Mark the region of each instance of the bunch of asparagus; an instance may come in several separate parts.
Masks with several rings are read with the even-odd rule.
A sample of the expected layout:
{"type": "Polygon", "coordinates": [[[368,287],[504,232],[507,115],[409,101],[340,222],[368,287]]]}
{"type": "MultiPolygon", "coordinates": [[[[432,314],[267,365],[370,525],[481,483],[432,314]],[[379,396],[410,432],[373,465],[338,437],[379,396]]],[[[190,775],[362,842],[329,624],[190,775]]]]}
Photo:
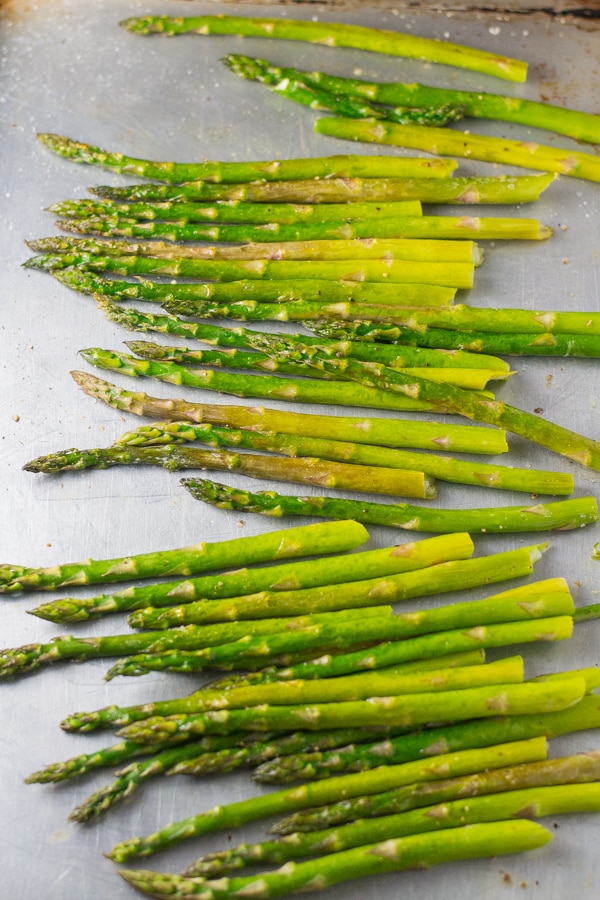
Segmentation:
{"type": "MultiPolygon", "coordinates": [[[[343,879],[342,864],[357,859],[353,878],[385,869],[359,865],[360,858],[381,859],[372,847],[392,841],[398,850],[380,857],[396,869],[413,864],[412,845],[441,861],[473,855],[472,832],[480,830],[481,852],[508,852],[505,820],[532,817],[600,809],[598,752],[548,760],[548,738],[599,726],[598,671],[585,669],[526,679],[520,656],[486,663],[485,648],[570,638],[574,623],[598,616],[597,605],[577,610],[564,578],[530,582],[490,597],[394,614],[388,603],[530,575],[545,544],[474,559],[470,536],[458,533],[374,551],[365,551],[129,588],[96,598],[51,601],[33,612],[56,621],[75,621],[117,610],[135,610],[129,622],[135,627],[161,630],[102,638],[58,638],[49,645],[2,652],[3,674],[23,673],[51,660],[129,653],[110,673],[139,673],[147,669],[198,671],[208,666],[234,671],[185,696],[128,707],[112,707],[69,715],[61,724],[70,733],[116,728],[120,743],[47,766],[27,778],[29,782],[56,782],[123,763],[116,779],[73,809],[72,818],[80,823],[102,814],[152,778],[166,774],[211,775],[252,766],[256,781],[281,785],[300,779],[309,782],[219,807],[114,847],[109,854],[117,863],[153,853],[180,841],[275,814],[295,814],[275,827],[281,836],[200,857],[181,876],[126,870],[121,873],[131,884],[152,895],[227,897],[256,884],[260,896],[287,895],[318,869],[328,881],[310,884],[313,889],[343,879]],[[248,865],[286,863],[285,869],[254,876],[242,873],[248,865]],[[255,593],[236,596],[241,584],[255,593]],[[284,618],[268,618],[279,608],[284,618]]],[[[335,526],[317,525],[223,543],[116,560],[90,561],[40,570],[4,567],[5,589],[44,589],[215,566],[218,559],[229,564],[305,555],[327,545],[331,552],[353,550],[367,535],[360,525],[349,521],[335,526]]],[[[548,832],[538,827],[531,847],[543,843],[548,832]]],[[[529,823],[516,822],[518,838],[522,842],[529,823]]]]}

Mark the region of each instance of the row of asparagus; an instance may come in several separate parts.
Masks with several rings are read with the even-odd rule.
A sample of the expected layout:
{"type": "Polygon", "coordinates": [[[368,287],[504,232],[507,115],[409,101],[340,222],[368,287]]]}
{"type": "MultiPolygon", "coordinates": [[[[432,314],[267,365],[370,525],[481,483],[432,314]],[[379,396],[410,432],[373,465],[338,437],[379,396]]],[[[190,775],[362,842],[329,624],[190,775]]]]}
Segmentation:
{"type": "Polygon", "coordinates": [[[458,533],[378,550],[357,550],[369,535],[360,524],[349,521],[332,526],[324,523],[223,542],[117,559],[84,561],[38,570],[6,565],[1,573],[7,590],[43,590],[253,564],[236,571],[132,587],[95,599],[70,599],[44,604],[39,614],[70,610],[71,621],[110,611],[136,610],[129,624],[158,630],[96,638],[60,638],[40,648],[26,647],[1,653],[5,675],[27,658],[31,667],[59,659],[81,659],[127,652],[135,668],[146,660],[162,670],[197,671],[206,663],[227,673],[185,697],[70,714],[60,725],[70,733],[115,728],[119,743],[49,765],[28,777],[27,782],[58,782],[106,767],[121,766],[115,779],[76,807],[71,818],[82,823],[101,814],[154,778],[166,774],[210,775],[252,767],[254,780],[280,789],[214,808],[113,847],[109,855],[120,864],[212,831],[235,827],[272,815],[286,815],[265,842],[238,845],[200,857],[180,876],[126,869],[122,877],[150,896],[229,897],[251,888],[259,897],[283,896],[303,885],[316,889],[338,881],[387,870],[415,865],[413,852],[434,853],[436,862],[473,856],[472,839],[478,839],[481,855],[515,851],[505,829],[514,829],[519,851],[544,843],[549,833],[538,826],[529,844],[526,818],[600,809],[598,754],[594,751],[548,759],[548,739],[599,726],[598,670],[583,669],[526,679],[520,656],[486,662],[485,649],[570,638],[576,625],[598,616],[597,605],[575,609],[570,590],[562,577],[530,582],[485,598],[394,614],[389,603],[530,576],[545,544],[474,558],[470,535],[458,533]],[[285,869],[246,875],[246,866],[284,864],[285,869]],[[299,559],[326,549],[338,556],[299,559]],[[392,856],[374,848],[394,842],[392,856]],[[283,559],[290,561],[258,568],[257,563],[283,559]],[[270,619],[278,603],[284,619],[270,619]],[[373,857],[377,863],[365,868],[359,860],[373,857]],[[237,596],[241,585],[253,593],[237,596]],[[325,880],[313,882],[317,870],[325,880]]]}

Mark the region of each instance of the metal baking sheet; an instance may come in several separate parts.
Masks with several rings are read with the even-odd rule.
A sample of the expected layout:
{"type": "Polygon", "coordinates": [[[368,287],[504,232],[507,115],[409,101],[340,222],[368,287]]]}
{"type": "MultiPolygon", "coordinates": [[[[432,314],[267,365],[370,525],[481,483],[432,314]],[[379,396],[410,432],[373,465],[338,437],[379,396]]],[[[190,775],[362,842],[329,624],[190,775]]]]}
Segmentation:
{"type": "MultiPolygon", "coordinates": [[[[297,523],[234,514],[202,506],[181,489],[177,472],[116,469],[53,477],[33,476],[21,468],[32,457],[69,446],[103,446],[136,423],[81,394],[69,372],[86,367],[77,352],[88,346],[119,348],[128,335],[100,315],[91,301],[67,290],[48,276],[21,267],[29,253],[23,241],[57,232],[46,206],[67,197],[84,197],[89,184],[124,183],[124,179],[50,156],[36,141],[36,132],[52,131],[134,155],[158,159],[257,159],[348,152],[356,148],[313,134],[314,113],[234,77],[219,62],[224,53],[237,51],[332,72],[504,92],[600,112],[600,40],[594,18],[529,12],[457,11],[383,3],[228,4],[110,0],[45,0],[1,5],[1,200],[2,264],[0,395],[0,549],[2,560],[34,566],[119,555],[257,533],[297,523]],[[470,44],[530,60],[529,83],[517,86],[450,69],[341,49],[233,38],[141,39],[118,28],[119,20],[135,14],[266,13],[369,24],[470,44]]],[[[69,823],[68,812],[110,777],[106,771],[55,787],[24,785],[23,778],[42,765],[111,743],[110,735],[71,736],[60,731],[58,721],[74,710],[140,702],[193,690],[197,680],[163,675],[104,683],[105,661],[59,666],[0,688],[0,897],[22,900],[123,900],[136,896],[102,854],[118,842],[206,808],[256,793],[246,773],[212,780],[160,779],[88,828],[69,823]]],[[[490,244],[468,301],[477,306],[599,310],[600,186],[562,177],[537,203],[534,215],[555,228],[555,236],[544,244],[490,244]]],[[[323,896],[345,900],[359,889],[366,898],[531,898],[598,897],[600,817],[581,815],[548,823],[556,834],[552,845],[533,854],[376,878],[331,889],[323,896]]],[[[497,391],[500,398],[592,436],[600,437],[597,409],[600,381],[597,361],[517,360],[513,377],[497,391]]],[[[590,557],[600,533],[597,528],[548,536],[549,549],[536,569],[536,577],[566,576],[578,603],[597,601],[600,564],[590,557]]],[[[599,625],[581,626],[569,644],[524,650],[529,675],[599,662],[599,625]]],[[[48,640],[63,630],[25,614],[40,598],[30,595],[0,600],[2,646],[48,640]]],[[[598,494],[599,476],[513,438],[509,463],[574,471],[577,495],[598,494]]],[[[218,834],[149,860],[149,866],[176,872],[202,850],[264,834],[264,822],[238,833],[218,834]]],[[[440,491],[439,505],[463,507],[522,502],[522,496],[447,487],[440,491]]],[[[480,553],[532,544],[547,536],[476,537],[480,553]]],[[[598,747],[597,734],[585,733],[553,743],[553,754],[598,747]]],[[[532,131],[515,126],[479,122],[473,130],[533,139],[532,131]]],[[[383,529],[370,529],[373,548],[420,537],[383,529]]],[[[113,618],[80,629],[86,636],[125,630],[125,622],[113,618]]],[[[175,395],[166,385],[134,383],[115,375],[113,380],[166,397],[175,395]]],[[[461,161],[459,173],[504,171],[496,166],[461,161]]],[[[213,401],[215,396],[177,389],[178,396],[213,401]]],[[[572,142],[542,133],[539,140],[576,147],[572,142]]]]}

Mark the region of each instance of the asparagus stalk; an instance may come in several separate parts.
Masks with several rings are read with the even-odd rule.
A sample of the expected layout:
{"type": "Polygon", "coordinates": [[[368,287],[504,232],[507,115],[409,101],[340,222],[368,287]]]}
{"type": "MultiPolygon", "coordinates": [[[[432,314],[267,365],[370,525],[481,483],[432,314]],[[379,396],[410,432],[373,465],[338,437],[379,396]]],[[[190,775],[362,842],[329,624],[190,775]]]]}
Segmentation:
{"type": "MultiPolygon", "coordinates": [[[[324,344],[341,357],[357,358],[366,361],[378,361],[394,367],[428,367],[432,369],[450,368],[473,369],[491,369],[507,377],[510,372],[509,366],[503,359],[458,351],[448,352],[378,344],[374,345],[356,341],[330,341],[298,334],[286,336],[287,340],[309,345],[324,344]]],[[[264,349],[266,342],[279,336],[265,332],[257,332],[243,327],[227,328],[203,322],[192,322],[168,315],[159,315],[115,304],[103,297],[95,295],[96,303],[111,320],[128,328],[143,332],[152,331],[196,339],[208,344],[227,348],[264,349]]]]}
{"type": "MultiPolygon", "coordinates": [[[[418,83],[380,82],[340,77],[316,71],[308,72],[291,68],[279,69],[261,60],[250,60],[258,70],[263,70],[265,75],[271,75],[274,81],[286,77],[306,86],[319,88],[338,98],[357,98],[386,106],[423,107],[441,106],[448,104],[461,107],[465,116],[509,122],[539,128],[591,143],[600,143],[600,116],[537,101],[485,92],[460,90],[435,87],[418,83]]],[[[224,61],[243,65],[249,58],[229,54],[224,61]]]]}
{"type": "Polygon", "coordinates": [[[240,223],[269,225],[275,223],[284,224],[338,222],[394,216],[418,216],[423,213],[419,199],[395,201],[316,204],[255,203],[235,200],[231,201],[217,201],[211,204],[193,201],[176,200],[157,202],[141,202],[121,203],[85,199],[62,201],[51,205],[47,210],[63,218],[86,219],[90,217],[160,221],[173,222],[180,225],[208,221],[215,224],[240,223]]]}
{"type": "Polygon", "coordinates": [[[473,543],[468,534],[462,533],[431,538],[374,550],[361,551],[351,555],[325,556],[308,560],[257,568],[243,568],[230,572],[140,586],[130,586],[114,593],[87,598],[62,598],[36,607],[32,612],[39,617],[59,622],[82,621],[111,612],[179,605],[201,599],[210,601],[265,591],[269,592],[297,590],[329,584],[341,584],[353,580],[383,577],[420,568],[425,568],[453,559],[467,559],[473,554],[473,543]]]}
{"type": "Polygon", "coordinates": [[[182,400],[168,400],[152,397],[142,392],[130,392],[111,384],[88,373],[72,372],[75,382],[89,395],[110,405],[119,410],[150,417],[175,421],[204,422],[217,425],[335,439],[386,446],[474,453],[494,456],[508,450],[505,433],[500,429],[481,426],[442,424],[421,421],[311,414],[277,410],[261,407],[243,407],[192,403],[182,400]]]}
{"type": "Polygon", "coordinates": [[[536,823],[523,819],[513,821],[480,823],[443,831],[386,840],[379,844],[370,844],[297,864],[291,863],[273,872],[247,877],[207,881],[144,870],[120,870],[121,877],[139,890],[156,897],[167,894],[181,898],[200,896],[208,900],[246,896],[250,892],[253,897],[262,898],[280,897],[299,890],[317,890],[358,878],[414,868],[428,868],[434,865],[462,860],[497,856],[540,848],[552,839],[551,833],[536,823]]]}
{"type": "Polygon", "coordinates": [[[171,423],[166,422],[139,428],[120,437],[116,443],[120,445],[138,445],[142,446],[180,441],[198,441],[214,446],[227,446],[281,453],[290,456],[307,456],[366,465],[372,465],[420,471],[432,478],[450,482],[540,494],[571,494],[574,488],[571,474],[467,462],[439,455],[334,440],[238,429],[221,428],[207,424],[171,423]]]}
{"type": "Polygon", "coordinates": [[[336,679],[317,679],[295,682],[272,682],[257,685],[241,683],[226,690],[211,690],[210,685],[186,697],[129,707],[108,707],[92,712],[74,713],[61,724],[64,729],[70,731],[90,731],[96,728],[110,728],[127,726],[150,719],[178,716],[193,716],[213,710],[242,710],[247,707],[296,705],[300,703],[332,703],[354,700],[362,700],[375,696],[392,696],[504,684],[522,683],[523,679],[523,661],[519,656],[505,660],[474,666],[432,670],[424,672],[403,673],[401,668],[392,667],[375,672],[347,676],[336,679]]]}
{"type": "Polygon", "coordinates": [[[554,530],[568,530],[585,526],[598,520],[598,508],[594,497],[590,496],[527,506],[517,506],[444,510],[406,504],[383,504],[320,496],[299,497],[279,494],[270,490],[254,494],[244,490],[235,489],[206,479],[186,478],[181,483],[195,498],[224,509],[258,513],[270,517],[279,517],[291,515],[346,519],[351,515],[364,523],[421,532],[446,533],[450,531],[466,531],[470,533],[503,533],[554,530]]]}
{"type": "MultiPolygon", "coordinates": [[[[300,645],[306,649],[310,646],[322,655],[316,660],[308,658],[278,669],[278,677],[289,679],[306,676],[311,678],[321,674],[320,666],[324,677],[442,655],[480,647],[506,646],[511,643],[564,640],[572,635],[573,617],[564,616],[547,618],[533,622],[514,622],[500,625],[478,626],[466,633],[455,630],[384,643],[383,628],[371,628],[371,622],[361,635],[363,645],[377,630],[377,636],[371,639],[381,641],[375,646],[355,650],[359,640],[348,631],[345,653],[342,636],[323,646],[321,633],[315,638],[306,631],[295,641],[287,635],[272,635],[263,640],[262,648],[252,641],[200,651],[181,650],[177,648],[126,657],[112,666],[107,675],[109,679],[119,675],[140,675],[152,671],[163,671],[187,673],[205,670],[209,668],[228,670],[235,668],[253,669],[264,667],[267,653],[271,654],[265,663],[276,668],[287,664],[286,654],[298,652],[294,647],[300,645]],[[335,657],[328,653],[329,649],[336,649],[335,657]]],[[[176,724],[171,722],[170,726],[179,741],[181,735],[176,724]]],[[[395,623],[390,620],[389,625],[389,633],[393,632],[395,623]]],[[[132,738],[132,733],[123,732],[122,737],[132,738]]],[[[293,716],[288,727],[300,727],[292,724],[293,716]]],[[[354,715],[354,711],[347,709],[348,715],[354,715]]],[[[395,724],[410,724],[403,721],[395,724]]],[[[275,727],[272,721],[268,728],[275,727]]],[[[222,723],[216,727],[226,727],[222,723]]]]}
{"type": "MultiPolygon", "coordinates": [[[[413,573],[405,573],[402,579],[398,576],[389,576],[396,579],[395,583],[381,579],[369,586],[368,579],[356,583],[357,596],[348,600],[349,606],[378,604],[374,594],[379,586],[383,597],[387,596],[392,603],[456,589],[461,569],[465,572],[465,587],[475,586],[475,576],[466,565],[453,567],[447,562],[423,571],[423,578],[415,578],[413,573]],[[366,590],[363,602],[358,596],[359,584],[366,590]],[[450,583],[445,588],[442,578],[444,570],[450,583]],[[424,578],[427,571],[432,579],[424,578]]],[[[480,625],[495,621],[515,621],[524,617],[518,609],[512,609],[513,603],[503,598],[492,598],[485,602],[470,601],[468,610],[461,609],[454,604],[441,610],[416,613],[407,617],[413,624],[413,634],[456,627],[454,616],[471,615],[481,616],[480,625]],[[431,623],[438,623],[432,628],[431,623]]],[[[217,604],[203,601],[167,610],[143,610],[129,618],[132,627],[160,628],[183,624],[199,624],[212,621],[211,611],[218,615],[217,604]]],[[[530,596],[531,609],[527,606],[527,615],[535,617],[573,613],[572,602],[561,587],[554,593],[530,596]]],[[[279,596],[271,598],[265,591],[264,595],[240,597],[240,603],[218,604],[224,610],[239,611],[242,618],[266,615],[266,611],[253,612],[254,600],[262,600],[266,605],[270,599],[277,601],[279,596]]],[[[293,592],[283,592],[280,600],[289,599],[289,615],[300,615],[293,603],[301,601],[303,596],[309,599],[310,588],[293,592]]],[[[335,609],[335,602],[330,598],[334,593],[333,587],[328,590],[321,589],[312,608],[327,610],[335,609]]],[[[514,604],[520,603],[524,592],[518,591],[514,604]]],[[[480,585],[485,577],[483,564],[480,568],[480,585]]],[[[502,570],[501,559],[496,560],[500,567],[497,578],[501,579],[502,570]]],[[[273,610],[273,614],[279,614],[281,610],[278,603],[273,610]]],[[[490,556],[488,566],[493,561],[490,556]]]]}
{"type": "MultiPolygon", "coordinates": [[[[112,767],[150,753],[160,754],[164,749],[170,749],[169,745],[153,747],[151,751],[137,743],[124,741],[110,747],[100,748],[90,753],[80,755],[48,765],[30,775],[25,779],[25,783],[56,783],[76,777],[82,776],[99,768],[112,767]]],[[[194,743],[196,758],[203,753],[212,754],[238,746],[240,736],[207,736],[194,743]]],[[[182,753],[179,762],[183,763],[185,757],[182,753]]],[[[306,752],[309,748],[308,744],[303,748],[306,752]]],[[[181,750],[185,747],[191,745],[181,745],[181,750]]]]}
{"type": "Polygon", "coordinates": [[[362,820],[335,828],[307,833],[298,833],[284,838],[252,844],[243,844],[203,857],[187,868],[184,874],[188,878],[211,878],[237,872],[248,866],[259,864],[280,865],[285,862],[319,854],[326,859],[328,855],[364,845],[376,840],[386,840],[483,822],[494,822],[515,819],[527,812],[527,819],[579,812],[596,812],[600,810],[600,784],[585,785],[554,786],[508,791],[502,794],[463,799],[379,818],[362,820]]]}
{"type": "Polygon", "coordinates": [[[340,281],[329,281],[321,279],[304,279],[300,282],[267,280],[242,280],[230,282],[192,283],[176,282],[167,285],[163,282],[142,280],[135,283],[103,278],[85,268],[73,267],[63,267],[66,257],[46,257],[46,265],[59,267],[49,269],[56,279],[68,287],[84,293],[94,293],[98,291],[105,296],[126,299],[140,299],[158,303],[173,299],[187,302],[192,313],[196,302],[209,299],[220,303],[248,299],[260,302],[282,303],[303,299],[314,303],[333,302],[376,302],[391,305],[399,303],[432,306],[451,303],[456,295],[456,289],[442,286],[375,282],[340,281]]]}
{"type": "Polygon", "coordinates": [[[449,261],[473,263],[476,267],[483,263],[483,251],[474,241],[388,239],[359,239],[323,241],[276,242],[259,244],[194,246],[156,241],[140,241],[134,242],[79,238],[62,235],[26,241],[27,246],[36,253],[70,253],[77,255],[86,253],[103,256],[147,256],[244,260],[277,258],[294,260],[327,259],[401,259],[425,261],[449,261]]]}
{"type": "Polygon", "coordinates": [[[453,156],[517,166],[579,178],[596,182],[600,181],[600,162],[596,156],[575,150],[485,135],[478,135],[449,129],[415,125],[401,125],[374,119],[356,119],[325,117],[318,119],[315,125],[315,132],[340,139],[390,145],[436,153],[442,156],[453,156]]]}
{"type": "Polygon", "coordinates": [[[364,817],[376,817],[455,800],[465,796],[476,797],[518,789],[534,788],[549,785],[580,784],[598,781],[600,758],[598,750],[539,762],[511,765],[486,771],[481,770],[465,777],[455,776],[435,782],[423,782],[380,793],[360,796],[344,801],[334,802],[313,810],[308,809],[291,815],[271,828],[272,832],[288,834],[298,831],[310,831],[348,822],[364,817]]]}
{"type": "Polygon", "coordinates": [[[103,560],[87,560],[43,568],[30,568],[8,564],[0,565],[0,592],[23,590],[54,590],[70,586],[120,582],[139,579],[179,575],[185,576],[216,569],[225,569],[257,562],[274,561],[302,556],[340,552],[357,547],[369,538],[365,528],[357,522],[348,521],[341,525],[327,528],[322,525],[295,528],[217,542],[202,542],[186,547],[103,560]]]}
{"type": "MultiPolygon", "coordinates": [[[[99,257],[91,255],[78,258],[65,255],[59,260],[66,264],[77,264],[78,259],[87,267],[125,274],[144,274],[175,275],[199,278],[214,281],[231,281],[265,279],[299,281],[306,279],[342,281],[366,281],[439,285],[460,288],[470,288],[473,283],[474,263],[450,262],[424,262],[410,260],[382,261],[376,259],[307,261],[259,259],[246,261],[190,258],[172,259],[136,256],[130,257],[99,257]]],[[[43,267],[46,257],[30,260],[26,265],[43,267]]],[[[202,239],[194,237],[185,239],[202,239]]]]}
{"type": "Polygon", "coordinates": [[[439,104],[426,107],[412,107],[398,106],[384,110],[366,102],[350,96],[333,94],[318,85],[310,84],[304,79],[296,77],[295,70],[277,68],[269,65],[266,60],[232,54],[227,54],[223,60],[230,70],[244,79],[257,81],[268,87],[271,91],[315,110],[332,112],[352,118],[381,118],[404,125],[413,124],[428,126],[444,126],[463,118],[463,107],[459,104],[439,104]]]}
{"type": "Polygon", "coordinates": [[[84,359],[94,366],[119,372],[134,377],[151,377],[170,383],[200,388],[238,396],[311,403],[332,404],[404,411],[426,411],[432,408],[430,404],[402,397],[392,393],[353,384],[306,378],[286,378],[273,375],[249,375],[242,373],[233,374],[216,370],[191,369],[172,363],[164,363],[147,360],[141,360],[129,355],[96,348],[90,348],[80,352],[84,359]]]}
{"type": "Polygon", "coordinates": [[[297,780],[316,780],[339,774],[363,771],[384,764],[397,764],[407,760],[417,753],[423,756],[435,755],[442,747],[445,752],[543,736],[551,738],[600,726],[600,704],[596,696],[585,696],[576,706],[560,712],[465,722],[425,730],[405,735],[393,736],[371,743],[357,743],[329,750],[301,752],[288,757],[283,756],[261,763],[254,771],[253,778],[260,782],[279,785],[297,780]]]}
{"type": "Polygon", "coordinates": [[[114,846],[108,856],[120,864],[132,858],[148,856],[177,842],[217,830],[238,826],[272,814],[304,809],[336,800],[381,792],[417,782],[434,782],[442,778],[442,767],[446,767],[445,778],[481,772],[484,767],[491,769],[509,765],[512,757],[515,765],[525,762],[524,755],[532,761],[544,759],[545,748],[539,738],[525,742],[515,742],[490,748],[464,751],[453,754],[442,754],[426,761],[419,760],[396,766],[385,766],[367,773],[332,778],[325,781],[278,791],[210,809],[203,813],[167,826],[151,835],[131,839],[114,846]]]}
{"type": "MultiPolygon", "coordinates": [[[[242,758],[241,764],[256,765],[271,758],[318,750],[326,751],[335,747],[341,747],[353,741],[366,741],[378,737],[382,739],[390,737],[405,731],[383,727],[375,729],[347,728],[310,732],[243,734],[231,736],[207,736],[194,743],[197,749],[197,756],[186,761],[182,760],[169,768],[167,774],[199,774],[206,762],[206,771],[229,771],[229,765],[236,767],[238,753],[242,758]],[[230,753],[229,761],[222,760],[230,753]]],[[[121,764],[141,755],[147,755],[150,751],[142,745],[131,742],[122,742],[116,745],[49,765],[26,778],[26,783],[46,783],[63,780],[85,774],[93,769],[121,764]]],[[[423,672],[440,666],[449,667],[477,666],[485,662],[484,650],[458,654],[449,654],[439,660],[426,660],[395,667],[397,671],[410,672],[423,672]]],[[[215,686],[226,688],[231,676],[209,682],[215,686]]],[[[162,747],[153,745],[152,750],[159,753],[169,745],[162,747]]],[[[68,728],[69,718],[60,726],[68,728]]]]}
{"type": "Polygon", "coordinates": [[[388,323],[368,321],[336,322],[313,320],[302,322],[306,327],[323,337],[340,340],[398,342],[403,346],[410,345],[431,349],[456,350],[472,352],[499,353],[505,355],[553,357],[572,357],[595,358],[600,357],[600,340],[596,335],[558,334],[547,332],[536,334],[497,333],[451,330],[440,328],[424,327],[420,330],[388,323]]]}
{"type": "MultiPolygon", "coordinates": [[[[277,634],[285,641],[284,634],[291,629],[298,629],[300,645],[306,637],[307,647],[327,642],[332,629],[340,628],[339,641],[347,646],[350,638],[354,636],[350,628],[346,638],[343,626],[345,621],[359,615],[358,611],[342,611],[295,618],[264,619],[253,624],[254,636],[247,636],[247,623],[224,623],[207,626],[193,626],[165,631],[110,635],[82,638],[69,635],[60,637],[48,643],[29,644],[0,651],[0,679],[35,671],[45,665],[61,660],[82,661],[88,659],[161,651],[171,648],[185,648],[189,650],[200,647],[219,646],[225,641],[241,642],[240,648],[249,642],[253,648],[268,634],[277,634]]],[[[377,619],[386,630],[384,620],[392,620],[391,609],[386,607],[360,609],[360,614],[365,621],[365,634],[371,627],[375,634],[378,629],[370,620],[377,619]]],[[[264,652],[269,654],[265,644],[264,652]]]]}
{"type": "Polygon", "coordinates": [[[353,178],[333,177],[286,181],[257,182],[246,184],[215,184],[203,181],[174,185],[159,184],[152,182],[119,187],[96,185],[88,190],[96,196],[114,202],[140,201],[145,202],[183,201],[206,202],[223,201],[309,203],[340,203],[397,201],[417,199],[424,203],[457,204],[493,204],[534,202],[557,176],[549,174],[511,176],[507,175],[460,177],[409,177],[353,178]]]}
{"type": "Polygon", "coordinates": [[[347,24],[274,18],[255,18],[218,15],[179,18],[164,16],[131,17],[120,24],[129,31],[138,34],[174,34],[192,33],[204,35],[226,34],[317,43],[416,59],[468,69],[508,80],[522,82],[527,78],[527,63],[466,46],[385,30],[347,24]]]}
{"type": "MultiPolygon", "coordinates": [[[[113,225],[97,217],[86,219],[80,223],[76,220],[62,220],[58,223],[63,230],[78,234],[108,234],[143,238],[151,235],[173,241],[190,240],[237,242],[271,242],[276,238],[283,242],[304,240],[390,238],[433,239],[542,240],[548,239],[554,233],[551,228],[532,218],[421,215],[390,218],[291,225],[191,225],[178,227],[172,224],[146,223],[113,225]]],[[[339,120],[354,126],[354,120],[339,120]]],[[[337,119],[317,121],[337,122],[337,119]]]]}
{"type": "MultiPolygon", "coordinates": [[[[178,346],[168,346],[145,341],[126,341],[126,346],[140,358],[172,362],[184,365],[278,372],[302,375],[306,374],[306,365],[299,363],[274,360],[268,352],[254,351],[249,352],[233,348],[222,350],[209,350],[178,346]]],[[[471,390],[485,390],[490,381],[505,381],[512,375],[511,371],[469,367],[465,368],[425,366],[396,367],[406,373],[428,378],[433,381],[449,384],[471,390]]],[[[326,373],[315,373],[319,376],[331,381],[331,376],[326,373]]],[[[265,349],[269,346],[267,337],[264,341],[265,349]]],[[[277,342],[277,336],[273,334],[273,339],[277,342]]]]}
{"type": "MultiPolygon", "coordinates": [[[[440,407],[473,420],[499,426],[585,466],[600,471],[600,445],[597,441],[578,434],[552,422],[547,422],[540,417],[498,401],[489,402],[472,392],[445,385],[436,384],[424,378],[406,376],[392,368],[373,363],[365,363],[348,359],[344,360],[332,359],[327,351],[312,346],[301,352],[297,344],[283,355],[292,354],[295,360],[302,359],[328,372],[336,372],[351,380],[380,389],[394,391],[434,403],[439,402],[440,407]]],[[[280,346],[286,346],[284,337],[280,346]]]]}
{"type": "Polygon", "coordinates": [[[444,178],[457,168],[456,162],[439,160],[403,158],[392,158],[385,156],[336,155],[337,156],[242,162],[209,161],[190,163],[158,162],[130,157],[124,154],[106,152],[97,147],[56,134],[40,133],[37,138],[45,148],[58,155],[76,162],[100,166],[115,172],[177,184],[198,180],[213,182],[242,183],[261,181],[276,181],[312,178],[395,177],[416,177],[422,174],[432,177],[444,178]]]}
{"type": "Polygon", "coordinates": [[[143,465],[160,466],[173,471],[192,468],[205,470],[234,471],[249,477],[346,490],[430,499],[437,497],[437,488],[434,481],[423,472],[386,467],[339,463],[314,457],[279,457],[214,449],[205,449],[171,443],[153,446],[118,446],[81,450],[75,448],[46,455],[30,461],[23,466],[24,471],[47,474],[68,471],[79,471],[90,468],[102,469],[119,465],[143,465]]]}

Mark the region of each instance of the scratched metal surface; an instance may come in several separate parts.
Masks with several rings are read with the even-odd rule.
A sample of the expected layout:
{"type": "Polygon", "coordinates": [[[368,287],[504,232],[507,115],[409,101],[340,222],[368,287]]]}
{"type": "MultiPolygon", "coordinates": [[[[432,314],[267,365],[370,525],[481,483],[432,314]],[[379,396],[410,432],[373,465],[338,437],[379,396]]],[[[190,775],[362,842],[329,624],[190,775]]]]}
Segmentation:
{"type": "MultiPolygon", "coordinates": [[[[592,24],[558,17],[391,10],[389,4],[273,5],[277,15],[341,18],[468,43],[530,60],[528,86],[517,87],[452,70],[342,50],[226,38],[140,39],[118,29],[119,19],[132,14],[235,10],[235,5],[72,0],[2,6],[1,133],[2,269],[0,391],[0,555],[2,560],[36,566],[92,557],[99,558],[261,532],[289,524],[204,508],[179,487],[177,472],[117,469],[49,478],[23,473],[22,464],[36,455],[68,447],[106,445],[134,423],[78,392],[69,370],[86,367],[77,354],[84,346],[120,347],[127,335],[99,315],[92,305],[45,275],[20,268],[28,253],[23,240],[56,232],[47,205],[68,197],[84,197],[87,185],[126,180],[51,157],[35,141],[36,132],[53,131],[135,155],[161,159],[252,159],[348,152],[349,146],[313,134],[314,114],[234,77],[219,64],[220,56],[234,50],[343,74],[360,69],[365,78],[416,80],[508,92],[598,112],[600,92],[600,44],[592,24]]],[[[60,666],[0,688],[0,897],[27,900],[101,900],[134,897],[102,854],[115,843],[214,805],[253,794],[247,775],[195,782],[174,779],[149,785],[133,800],[87,828],[68,823],[69,810],[110,777],[104,772],[57,787],[23,785],[24,776],[41,766],[112,742],[108,735],[70,736],[58,729],[59,720],[75,709],[134,703],[191,690],[187,679],[161,675],[104,684],[105,662],[97,661],[80,666],[60,666]]],[[[549,243],[491,245],[469,301],[476,305],[599,309],[600,186],[564,178],[553,186],[536,206],[535,215],[557,230],[549,243]]],[[[529,898],[597,897],[600,874],[598,817],[581,816],[560,822],[553,845],[535,854],[363,881],[358,887],[365,897],[387,900],[398,897],[529,898]]],[[[597,362],[517,361],[517,374],[497,392],[502,399],[599,438],[597,362]]],[[[590,560],[598,529],[550,537],[550,548],[536,570],[537,577],[566,576],[579,603],[596,600],[600,564],[590,560]]],[[[530,674],[598,662],[599,626],[590,623],[569,645],[525,651],[530,674]]],[[[0,643],[5,646],[46,640],[63,631],[25,614],[40,598],[32,595],[0,601],[0,643]]],[[[598,493],[598,476],[514,439],[509,460],[518,465],[574,469],[578,494],[598,493]]],[[[439,505],[462,507],[522,502],[522,496],[447,487],[440,491],[439,505]]],[[[201,849],[218,847],[239,837],[227,832],[149,861],[154,867],[177,871],[201,849]]],[[[507,549],[539,540],[528,536],[477,539],[478,552],[507,549]]],[[[598,746],[597,735],[587,733],[555,743],[554,753],[598,746]]],[[[87,636],[124,630],[125,622],[112,619],[81,629],[87,636]]],[[[372,528],[372,547],[416,538],[372,528]]],[[[525,128],[478,123],[475,130],[529,137],[525,128]]],[[[326,896],[340,900],[354,896],[356,884],[330,889],[326,896]]],[[[460,163],[460,173],[501,171],[490,166],[460,163]]],[[[175,393],[154,383],[145,389],[165,397],[175,393]]],[[[209,400],[215,397],[177,389],[177,395],[209,400]]],[[[244,830],[244,838],[264,833],[262,824],[244,830]]],[[[266,8],[243,3],[243,12],[260,14],[266,8]]],[[[571,142],[542,134],[554,144],[571,142]]]]}

